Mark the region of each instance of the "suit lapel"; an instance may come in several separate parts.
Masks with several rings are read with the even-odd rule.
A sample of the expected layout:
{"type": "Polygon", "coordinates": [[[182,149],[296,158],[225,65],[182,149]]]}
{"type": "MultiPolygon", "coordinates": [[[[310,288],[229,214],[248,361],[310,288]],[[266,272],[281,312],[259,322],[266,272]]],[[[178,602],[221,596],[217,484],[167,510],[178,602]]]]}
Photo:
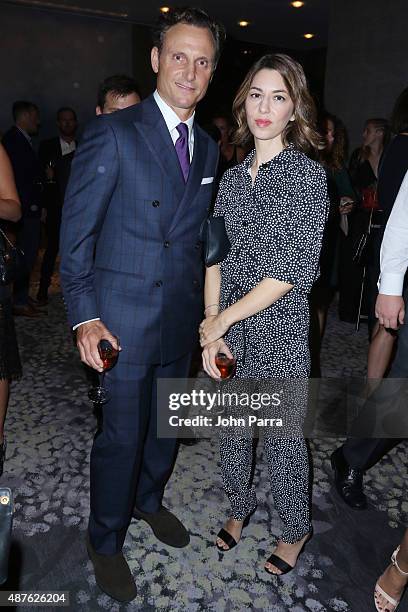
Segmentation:
{"type": "Polygon", "coordinates": [[[59,137],[56,137],[54,142],[55,156],[56,159],[60,159],[63,157],[62,152],[61,146],[60,139],[59,137]]]}
{"type": "Polygon", "coordinates": [[[35,156],[35,152],[32,145],[20,130],[16,127],[15,128],[14,128],[17,135],[20,141],[26,150],[29,151],[31,155],[35,156]]]}
{"type": "Polygon", "coordinates": [[[153,98],[148,98],[146,101],[145,111],[140,121],[134,121],[135,127],[144,138],[149,149],[155,158],[161,168],[162,172],[168,176],[172,182],[176,194],[176,198],[178,202],[182,199],[185,191],[185,185],[176,151],[171,137],[163,117],[153,98]]]}
{"type": "MultiPolygon", "coordinates": [[[[207,140],[200,137],[199,131],[196,125],[194,125],[194,151],[188,179],[182,198],[170,226],[170,233],[176,226],[180,219],[188,208],[193,203],[194,199],[197,194],[200,187],[203,176],[203,170],[207,154],[208,145],[207,140]]],[[[176,153],[177,163],[179,164],[178,159],[176,153]]]]}
{"type": "Polygon", "coordinates": [[[162,228],[165,233],[172,231],[186,210],[192,203],[200,188],[204,166],[207,154],[208,145],[207,140],[201,137],[199,129],[195,123],[194,128],[194,151],[187,184],[185,184],[175,147],[163,117],[153,97],[149,96],[139,107],[144,108],[140,118],[133,121],[135,127],[145,140],[147,146],[159,165],[163,173],[169,177],[173,186],[177,205],[176,209],[167,209],[162,211],[162,228]]]}

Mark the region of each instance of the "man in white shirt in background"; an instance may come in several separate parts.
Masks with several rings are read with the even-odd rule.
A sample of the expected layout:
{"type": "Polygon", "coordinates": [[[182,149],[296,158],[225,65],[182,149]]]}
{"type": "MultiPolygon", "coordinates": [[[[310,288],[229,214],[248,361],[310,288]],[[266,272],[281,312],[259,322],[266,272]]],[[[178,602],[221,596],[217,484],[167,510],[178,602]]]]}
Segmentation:
{"type": "Polygon", "coordinates": [[[403,181],[385,229],[381,248],[380,265],[379,293],[376,303],[376,315],[380,324],[387,328],[398,330],[398,341],[396,354],[388,376],[370,397],[352,427],[353,437],[348,438],[344,445],[335,451],[332,456],[332,465],[335,471],[336,486],[343,500],[350,506],[356,509],[364,509],[367,505],[367,500],[363,490],[363,480],[364,472],[375,464],[404,438],[406,427],[397,406],[405,386],[404,379],[408,379],[408,324],[405,320],[408,298],[408,289],[404,289],[404,279],[408,266],[408,171],[403,181]],[[363,437],[375,432],[378,427],[384,427],[389,437],[372,438],[363,437]]]}
{"type": "Polygon", "coordinates": [[[110,114],[141,102],[138,86],[135,80],[131,77],[119,74],[110,76],[104,79],[100,84],[98,90],[97,98],[96,115],[106,114],[110,114]]]}

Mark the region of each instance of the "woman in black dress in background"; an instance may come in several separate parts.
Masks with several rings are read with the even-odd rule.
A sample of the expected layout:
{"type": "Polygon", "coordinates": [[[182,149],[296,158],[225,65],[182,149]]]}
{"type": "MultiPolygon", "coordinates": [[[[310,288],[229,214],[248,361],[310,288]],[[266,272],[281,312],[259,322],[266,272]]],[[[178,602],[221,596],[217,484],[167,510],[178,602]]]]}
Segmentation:
{"type": "Polygon", "coordinates": [[[364,201],[365,190],[370,189],[376,190],[379,164],[384,150],[388,144],[390,139],[390,132],[389,123],[386,119],[380,118],[373,118],[366,121],[363,132],[362,145],[354,151],[350,158],[349,171],[354,189],[364,207],[364,201]]]}
{"type": "MultiPolygon", "coordinates": [[[[373,259],[367,264],[364,282],[364,296],[363,303],[368,316],[368,326],[370,342],[367,366],[367,379],[381,379],[384,374],[389,362],[394,343],[394,336],[380,329],[376,322],[374,309],[377,292],[376,288],[379,272],[379,254],[378,250],[382,237],[383,212],[379,210],[377,191],[378,172],[382,155],[390,140],[390,131],[389,122],[382,118],[373,118],[366,121],[363,133],[362,146],[355,150],[350,159],[349,169],[354,188],[358,197],[359,205],[354,224],[354,244],[357,244],[359,237],[366,231],[371,219],[370,232],[371,247],[368,252],[368,256],[373,259]]],[[[367,392],[371,390],[369,384],[367,392]]]]}
{"type": "MultiPolygon", "coordinates": [[[[4,428],[9,398],[10,382],[21,377],[21,368],[12,312],[11,287],[0,285],[0,476],[2,475],[6,449],[6,439],[4,433],[4,428]]],[[[21,208],[14,180],[12,168],[8,156],[0,143],[0,221],[18,222],[21,216],[21,208]]],[[[0,223],[4,232],[5,225],[0,223]]]]}
{"type": "MultiPolygon", "coordinates": [[[[310,371],[308,294],[317,276],[321,244],[328,206],[326,177],[323,168],[306,154],[316,153],[320,139],[314,125],[314,109],[302,67],[287,55],[265,55],[251,69],[240,88],[234,102],[234,113],[238,121],[237,141],[245,144],[255,138],[255,148],[244,161],[227,171],[221,181],[214,214],[224,218],[232,249],[222,264],[207,268],[205,288],[206,318],[200,326],[204,370],[215,379],[221,374],[215,364],[216,353],[222,352],[237,359],[236,378],[257,380],[296,379],[297,401],[284,401],[281,407],[285,422],[300,417],[307,405],[307,381],[310,371]]],[[[278,575],[290,571],[296,564],[298,556],[312,533],[309,491],[309,462],[305,440],[301,431],[291,428],[285,438],[269,431],[264,433],[264,445],[273,497],[284,528],[275,550],[265,564],[266,572],[278,575]]],[[[222,433],[220,447],[223,484],[231,505],[231,515],[218,535],[216,545],[224,553],[237,544],[246,519],[256,508],[256,494],[251,482],[253,452],[251,436],[222,433]]]]}
{"type": "Polygon", "coordinates": [[[342,266],[346,245],[344,244],[347,238],[346,233],[348,229],[348,218],[352,213],[354,206],[355,195],[346,166],[347,146],[346,130],[342,122],[335,116],[327,112],[320,118],[320,129],[325,145],[319,150],[319,160],[325,169],[327,178],[330,203],[330,212],[324,235],[320,261],[320,277],[314,286],[310,296],[311,317],[310,344],[312,364],[311,375],[315,377],[321,377],[320,360],[320,350],[325,330],[328,310],[337,290],[340,290],[340,304],[347,302],[347,284],[342,266]]]}

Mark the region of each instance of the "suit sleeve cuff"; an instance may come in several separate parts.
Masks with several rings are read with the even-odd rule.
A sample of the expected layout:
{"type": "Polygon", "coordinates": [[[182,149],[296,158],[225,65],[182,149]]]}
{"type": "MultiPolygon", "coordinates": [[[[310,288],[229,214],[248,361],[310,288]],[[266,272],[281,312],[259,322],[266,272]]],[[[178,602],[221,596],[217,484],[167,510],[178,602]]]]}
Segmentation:
{"type": "Polygon", "coordinates": [[[392,273],[382,273],[379,280],[378,285],[379,293],[384,295],[401,296],[403,292],[404,274],[392,273]]]}
{"type": "Polygon", "coordinates": [[[87,323],[94,321],[97,321],[101,319],[99,318],[93,318],[79,323],[72,327],[73,331],[74,331],[79,327],[84,324],[87,323]]]}

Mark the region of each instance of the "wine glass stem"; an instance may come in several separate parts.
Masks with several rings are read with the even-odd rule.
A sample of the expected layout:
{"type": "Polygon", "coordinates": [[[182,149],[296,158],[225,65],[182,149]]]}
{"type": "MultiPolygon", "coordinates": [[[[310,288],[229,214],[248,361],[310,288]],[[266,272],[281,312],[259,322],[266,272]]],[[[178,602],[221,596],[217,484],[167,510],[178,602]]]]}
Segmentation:
{"type": "Polygon", "coordinates": [[[219,380],[218,381],[218,390],[217,388],[218,394],[218,398],[220,403],[218,408],[220,413],[222,414],[224,411],[223,401],[222,394],[223,384],[223,380],[221,379],[219,380]],[[220,407],[221,405],[221,409],[220,407]]]}
{"type": "Polygon", "coordinates": [[[106,370],[103,370],[103,371],[101,375],[101,379],[100,386],[103,387],[104,387],[104,381],[106,370]]]}

